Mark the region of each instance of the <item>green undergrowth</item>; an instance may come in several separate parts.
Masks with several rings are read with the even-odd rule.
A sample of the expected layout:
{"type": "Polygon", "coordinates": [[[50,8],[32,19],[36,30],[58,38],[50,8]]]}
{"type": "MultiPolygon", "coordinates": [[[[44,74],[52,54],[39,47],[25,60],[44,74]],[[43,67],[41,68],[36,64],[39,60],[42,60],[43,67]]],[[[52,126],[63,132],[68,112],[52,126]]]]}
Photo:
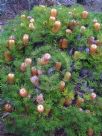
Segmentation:
{"type": "Polygon", "coordinates": [[[84,10],[82,6],[77,5],[77,6],[69,8],[61,6],[53,7],[46,7],[40,6],[34,7],[29,13],[24,11],[25,16],[26,17],[22,19],[19,15],[7,25],[4,30],[0,36],[0,79],[1,111],[1,118],[4,122],[6,126],[8,132],[14,133],[21,136],[59,136],[63,135],[72,136],[88,136],[87,132],[90,127],[93,131],[93,135],[100,136],[102,129],[102,24],[99,31],[95,31],[93,24],[93,20],[97,19],[100,24],[102,23],[102,14],[90,13],[87,19],[82,19],[81,14],[84,10]],[[49,20],[51,8],[57,9],[58,13],[56,20],[58,20],[62,23],[61,28],[57,33],[52,32],[52,28],[54,24],[54,21],[49,20]],[[45,72],[39,76],[40,83],[37,87],[32,84],[30,79],[31,77],[31,67],[35,67],[37,69],[45,72]],[[90,47],[88,44],[88,40],[91,36],[95,36],[95,40],[99,40],[101,44],[98,47],[96,53],[92,54],[86,51],[90,47]],[[42,94],[44,98],[43,104],[41,103],[44,107],[44,111],[40,113],[36,110],[39,103],[35,100],[38,95],[42,94]],[[50,54],[51,58],[50,62],[46,65],[40,65],[37,60],[47,53],[50,54]],[[32,58],[32,65],[27,67],[25,72],[21,72],[20,69],[21,63],[23,63],[26,58],[32,58]],[[72,34],[67,34],[65,29],[71,29],[68,25],[73,19],[77,22],[78,20],[79,25],[75,26],[72,30],[72,34]],[[15,38],[15,46],[10,50],[7,46],[7,41],[12,34],[15,38]],[[59,43],[60,39],[64,39],[63,38],[68,40],[68,47],[65,49],[61,49],[59,43]],[[34,24],[35,29],[33,31],[29,30],[29,17],[27,19],[27,16],[33,17],[35,21],[34,24]],[[7,80],[7,75],[10,73],[14,73],[15,77],[15,81],[13,84],[9,84],[7,80]],[[19,94],[19,90],[22,88],[26,88],[29,96],[22,98],[19,94]],[[23,45],[22,38],[24,34],[28,34],[30,38],[27,46],[23,45]],[[12,57],[12,61],[7,61],[5,58],[5,51],[9,51],[9,52],[12,57]],[[13,110],[9,112],[5,111],[5,104],[10,104],[13,110]],[[60,90],[59,85],[61,81],[65,81],[65,86],[64,90],[60,90]],[[55,67],[56,62],[61,62],[61,69],[57,71],[55,67]],[[66,72],[71,73],[71,78],[67,80],[64,80],[66,72]],[[97,96],[95,100],[91,100],[91,93],[95,93],[97,96]],[[86,29],[85,32],[81,33],[80,27],[85,25],[86,29]],[[79,99],[85,100],[79,105],[76,104],[79,99]],[[69,15],[71,11],[74,15],[69,15]],[[71,49],[74,49],[73,53],[71,53],[71,49]],[[84,68],[87,72],[83,71],[84,68]]]}

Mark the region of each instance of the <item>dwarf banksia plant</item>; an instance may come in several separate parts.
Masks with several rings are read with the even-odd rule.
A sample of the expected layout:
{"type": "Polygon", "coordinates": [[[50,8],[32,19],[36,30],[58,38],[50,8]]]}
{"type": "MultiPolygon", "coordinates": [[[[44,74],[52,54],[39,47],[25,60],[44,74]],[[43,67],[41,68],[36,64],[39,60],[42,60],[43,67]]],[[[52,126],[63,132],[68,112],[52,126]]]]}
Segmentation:
{"type": "Polygon", "coordinates": [[[101,91],[102,87],[102,46],[101,33],[102,29],[101,20],[102,17],[97,14],[93,14],[86,11],[80,6],[68,8],[61,6],[54,7],[50,8],[44,6],[35,7],[28,15],[27,11],[20,16],[16,17],[12,23],[5,27],[4,31],[0,37],[1,41],[0,42],[0,75],[0,89],[1,97],[3,101],[1,105],[1,115],[6,127],[7,131],[11,133],[15,133],[22,136],[54,136],[58,135],[77,136],[86,136],[101,135],[102,125],[102,117],[101,113],[102,107],[102,95],[101,91]],[[93,18],[96,16],[97,20],[93,18]]]}

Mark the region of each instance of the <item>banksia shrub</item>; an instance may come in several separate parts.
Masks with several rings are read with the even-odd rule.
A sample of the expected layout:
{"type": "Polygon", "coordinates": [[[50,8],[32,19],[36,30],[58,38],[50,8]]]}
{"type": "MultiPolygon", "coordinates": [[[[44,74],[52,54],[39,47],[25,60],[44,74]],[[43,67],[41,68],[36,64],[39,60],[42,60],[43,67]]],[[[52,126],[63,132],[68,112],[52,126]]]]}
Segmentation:
{"type": "Polygon", "coordinates": [[[19,17],[19,16],[9,23],[9,25],[5,27],[4,31],[0,37],[0,75],[0,90],[2,103],[1,104],[1,117],[5,124],[7,131],[11,133],[15,133],[22,136],[54,136],[59,135],[70,136],[86,136],[101,135],[102,127],[102,113],[101,115],[102,107],[102,60],[102,34],[101,15],[90,13],[86,11],[80,6],[68,8],[60,6],[50,8],[42,6],[34,7],[34,9],[28,14],[27,12],[19,17]],[[94,19],[95,16],[98,19],[94,19]]]}

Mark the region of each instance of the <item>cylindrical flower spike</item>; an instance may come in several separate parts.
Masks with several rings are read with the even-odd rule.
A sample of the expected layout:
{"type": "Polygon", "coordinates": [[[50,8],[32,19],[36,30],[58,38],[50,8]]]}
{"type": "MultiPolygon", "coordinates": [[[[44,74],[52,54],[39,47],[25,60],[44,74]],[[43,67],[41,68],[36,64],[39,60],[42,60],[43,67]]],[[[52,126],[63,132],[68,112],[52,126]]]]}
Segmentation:
{"type": "Polygon", "coordinates": [[[15,80],[15,75],[13,73],[9,73],[7,77],[7,81],[9,84],[13,84],[15,80]]]}
{"type": "Polygon", "coordinates": [[[64,77],[64,81],[69,81],[71,78],[71,73],[70,72],[66,72],[64,77]]]}
{"type": "Polygon", "coordinates": [[[35,27],[33,23],[29,23],[29,30],[31,30],[31,31],[35,29],[35,27]]]}
{"type": "Polygon", "coordinates": [[[90,47],[90,53],[92,54],[96,53],[97,49],[97,45],[96,44],[92,44],[90,47]]]}
{"type": "Polygon", "coordinates": [[[10,50],[14,48],[15,44],[15,40],[13,39],[9,39],[8,42],[8,47],[10,50]]]}
{"type": "Polygon", "coordinates": [[[55,17],[55,19],[58,13],[56,9],[51,9],[50,16],[55,17]]]}
{"type": "Polygon", "coordinates": [[[63,81],[61,81],[59,87],[61,91],[64,91],[65,87],[65,82],[63,81]]]}
{"type": "Polygon", "coordinates": [[[96,99],[96,93],[91,93],[91,98],[92,100],[96,99]]]}
{"type": "Polygon", "coordinates": [[[27,64],[26,63],[22,63],[20,67],[20,70],[23,72],[25,72],[27,67],[27,64]]]}
{"type": "Polygon", "coordinates": [[[60,30],[61,26],[61,22],[59,21],[55,21],[53,28],[52,27],[52,32],[56,33],[60,30]]]}
{"type": "Polygon", "coordinates": [[[95,24],[94,22],[94,27],[96,31],[99,31],[101,27],[100,23],[96,22],[95,24]]]}
{"type": "Polygon", "coordinates": [[[60,48],[65,49],[68,47],[68,40],[66,39],[61,39],[59,43],[60,44],[60,48]]]}
{"type": "Polygon", "coordinates": [[[29,43],[29,35],[28,34],[24,34],[23,37],[23,44],[26,45],[29,43]]]}
{"type": "Polygon", "coordinates": [[[81,15],[81,16],[83,19],[87,19],[89,15],[88,11],[83,11],[81,15]]]}

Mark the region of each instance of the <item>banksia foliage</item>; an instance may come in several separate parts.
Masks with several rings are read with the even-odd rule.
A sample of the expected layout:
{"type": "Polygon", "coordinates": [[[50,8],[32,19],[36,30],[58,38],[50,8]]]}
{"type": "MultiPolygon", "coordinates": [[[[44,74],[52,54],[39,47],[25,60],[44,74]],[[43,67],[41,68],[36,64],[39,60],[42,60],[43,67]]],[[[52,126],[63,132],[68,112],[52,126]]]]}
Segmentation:
{"type": "Polygon", "coordinates": [[[29,14],[27,13],[21,15],[21,17],[17,17],[12,23],[5,27],[4,31],[0,37],[1,41],[0,42],[0,75],[0,89],[2,101],[1,108],[2,114],[1,112],[2,119],[5,123],[8,132],[15,133],[22,136],[50,136],[56,135],[79,136],[86,136],[101,135],[102,125],[102,113],[101,115],[102,107],[102,92],[101,94],[102,86],[102,38],[101,40],[102,34],[101,15],[95,15],[86,11],[80,6],[68,8],[59,6],[57,7],[50,8],[42,6],[34,7],[34,8],[29,14]],[[96,16],[97,20],[93,18],[96,16]]]}

